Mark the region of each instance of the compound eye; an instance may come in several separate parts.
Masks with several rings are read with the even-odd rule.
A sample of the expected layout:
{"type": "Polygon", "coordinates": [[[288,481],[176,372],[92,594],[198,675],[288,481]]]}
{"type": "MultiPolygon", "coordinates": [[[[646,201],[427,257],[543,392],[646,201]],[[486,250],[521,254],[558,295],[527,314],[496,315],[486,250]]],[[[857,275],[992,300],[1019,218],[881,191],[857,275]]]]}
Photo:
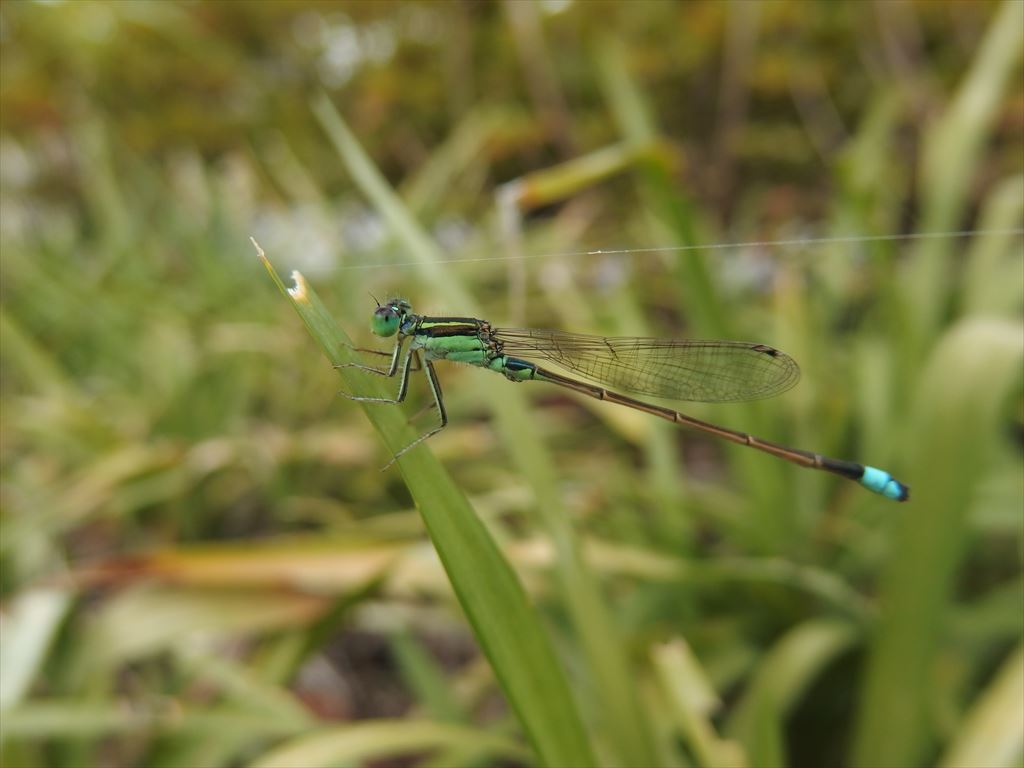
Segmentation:
{"type": "Polygon", "coordinates": [[[398,331],[400,323],[400,317],[393,307],[387,306],[377,308],[374,313],[371,323],[371,331],[376,335],[383,337],[393,336],[398,331]]]}

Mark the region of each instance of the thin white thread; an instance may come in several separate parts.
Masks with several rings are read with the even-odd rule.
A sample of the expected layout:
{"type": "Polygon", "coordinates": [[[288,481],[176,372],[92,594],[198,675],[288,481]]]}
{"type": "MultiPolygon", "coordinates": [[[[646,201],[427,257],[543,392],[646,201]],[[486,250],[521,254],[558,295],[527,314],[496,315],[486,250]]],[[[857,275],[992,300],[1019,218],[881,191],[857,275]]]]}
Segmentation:
{"type": "MultiPolygon", "coordinates": [[[[620,249],[603,249],[584,251],[447,259],[432,261],[428,264],[450,264],[492,262],[547,258],[655,253],[666,253],[768,247],[810,245],[849,244],[930,239],[952,239],[978,235],[1024,235],[1024,227],[1015,229],[965,230],[938,232],[910,233],[887,235],[845,236],[751,241],[713,244],[652,247],[620,249]]],[[[338,269],[346,270],[417,266],[424,262],[383,262],[385,263],[341,265],[338,269]]]]}

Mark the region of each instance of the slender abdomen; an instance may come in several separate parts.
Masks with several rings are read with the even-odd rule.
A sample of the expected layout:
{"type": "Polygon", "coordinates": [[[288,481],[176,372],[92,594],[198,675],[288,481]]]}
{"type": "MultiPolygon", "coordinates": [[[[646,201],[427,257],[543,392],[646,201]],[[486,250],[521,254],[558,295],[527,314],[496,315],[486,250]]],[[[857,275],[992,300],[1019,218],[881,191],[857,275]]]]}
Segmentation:
{"type": "Polygon", "coordinates": [[[514,381],[538,380],[547,381],[597,399],[624,405],[741,445],[750,447],[807,468],[824,470],[858,482],[867,489],[896,501],[907,501],[910,489],[883,470],[853,462],[835,459],[805,450],[784,446],[746,433],[712,424],[664,407],[645,402],[552,372],[528,361],[506,356],[500,356],[490,361],[489,366],[514,381]]]}

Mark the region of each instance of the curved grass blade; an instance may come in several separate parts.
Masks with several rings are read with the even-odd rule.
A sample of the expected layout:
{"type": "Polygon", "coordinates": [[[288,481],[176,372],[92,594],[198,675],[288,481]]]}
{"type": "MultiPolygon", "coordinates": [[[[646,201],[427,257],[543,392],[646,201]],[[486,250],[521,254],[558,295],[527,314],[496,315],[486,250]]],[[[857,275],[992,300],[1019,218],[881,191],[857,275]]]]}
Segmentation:
{"type": "MultiPolygon", "coordinates": [[[[429,449],[422,448],[403,455],[397,463],[470,624],[501,685],[542,763],[549,765],[591,765],[595,762],[562,670],[557,661],[548,638],[529,603],[520,582],[467,501],[429,449]]],[[[296,286],[289,291],[257,244],[258,253],[275,283],[286,295],[329,360],[336,365],[351,361],[351,342],[303,278],[296,273],[296,286]]],[[[364,405],[365,411],[393,455],[414,436],[405,416],[396,408],[376,408],[364,405]]],[[[385,395],[382,386],[364,373],[347,368],[338,370],[350,390],[385,395]]]]}
{"type": "Polygon", "coordinates": [[[939,765],[943,768],[958,768],[983,765],[995,768],[1008,768],[1019,764],[1024,756],[1024,733],[1021,728],[1024,717],[1024,646],[1018,645],[1001,666],[992,680],[970,709],[964,723],[939,765]]]}
{"type": "MultiPolygon", "coordinates": [[[[603,747],[623,765],[654,765],[657,761],[649,724],[643,712],[635,674],[617,624],[603,598],[600,585],[583,557],[564,502],[553,458],[548,452],[523,394],[515,388],[483,388],[484,401],[489,405],[509,457],[534,490],[538,523],[544,528],[558,549],[555,571],[563,604],[570,617],[588,680],[593,683],[595,695],[589,698],[597,727],[601,729],[603,747]]],[[[382,215],[390,230],[416,264],[414,273],[419,283],[452,306],[473,314],[481,314],[469,289],[449,271],[437,267],[443,259],[438,247],[370,159],[325,93],[314,102],[314,110],[354,182],[382,215]]]]}
{"type": "Polygon", "coordinates": [[[915,436],[909,450],[911,474],[930,480],[922,484],[914,502],[898,520],[881,590],[881,611],[864,680],[852,765],[911,765],[921,763],[933,737],[930,718],[935,680],[934,669],[941,635],[951,608],[954,577],[964,552],[967,518],[979,488],[991,471],[991,458],[1000,442],[1001,408],[1020,377],[1024,349],[1018,322],[979,318],[960,321],[942,337],[920,375],[909,434],[915,436]]]}
{"type": "Polygon", "coordinates": [[[300,737],[270,751],[255,761],[251,768],[284,768],[298,765],[314,768],[342,765],[361,765],[393,759],[399,756],[439,749],[469,746],[502,762],[521,763],[527,756],[516,743],[504,735],[483,733],[477,729],[450,723],[423,721],[401,720],[375,720],[324,730],[300,737]]]}

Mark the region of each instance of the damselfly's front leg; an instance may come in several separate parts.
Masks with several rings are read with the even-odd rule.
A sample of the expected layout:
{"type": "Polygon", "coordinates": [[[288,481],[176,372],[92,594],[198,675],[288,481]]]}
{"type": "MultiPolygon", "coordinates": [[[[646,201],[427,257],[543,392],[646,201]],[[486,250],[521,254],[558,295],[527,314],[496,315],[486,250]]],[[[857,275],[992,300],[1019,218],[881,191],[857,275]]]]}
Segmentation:
{"type": "MultiPolygon", "coordinates": [[[[447,426],[448,420],[443,403],[442,391],[433,366],[429,359],[423,361],[424,369],[434,400],[433,404],[437,407],[440,420],[439,425],[420,436],[397,452],[387,464],[383,467],[382,471],[387,469],[401,456],[419,444],[441,431],[447,426]]],[[[407,359],[415,356],[416,350],[411,350],[407,359]]],[[[409,367],[407,361],[405,369],[409,367]]],[[[404,397],[404,393],[399,396],[404,397]]]]}
{"type": "Polygon", "coordinates": [[[335,369],[348,368],[355,368],[390,378],[394,376],[398,368],[400,358],[405,337],[400,336],[396,342],[393,352],[389,353],[380,350],[351,347],[354,351],[375,354],[381,356],[391,356],[390,366],[386,369],[364,365],[357,363],[346,363],[335,365],[335,369]]]}
{"type": "MultiPolygon", "coordinates": [[[[417,357],[416,350],[409,349],[401,366],[400,381],[397,395],[394,399],[362,396],[353,395],[342,390],[338,394],[351,400],[359,402],[366,402],[395,404],[403,402],[406,397],[413,358],[417,357]]],[[[401,348],[401,341],[399,341],[391,367],[390,372],[386,372],[369,367],[353,364],[346,364],[337,367],[354,367],[370,371],[374,371],[392,378],[398,366],[398,353],[401,348]]]]}

